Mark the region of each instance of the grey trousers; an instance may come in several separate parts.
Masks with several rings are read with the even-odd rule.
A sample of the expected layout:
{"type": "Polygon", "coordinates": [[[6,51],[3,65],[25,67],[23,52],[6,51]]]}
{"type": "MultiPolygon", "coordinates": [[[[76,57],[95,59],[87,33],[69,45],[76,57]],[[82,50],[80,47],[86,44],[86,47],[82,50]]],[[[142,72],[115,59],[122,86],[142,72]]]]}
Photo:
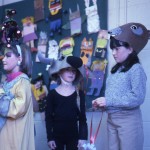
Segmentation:
{"type": "Polygon", "coordinates": [[[108,136],[109,150],[143,150],[143,143],[144,139],[143,132],[143,126],[141,113],[140,109],[136,109],[134,110],[130,110],[118,112],[110,114],[108,114],[108,122],[107,126],[108,132],[108,136]]]}

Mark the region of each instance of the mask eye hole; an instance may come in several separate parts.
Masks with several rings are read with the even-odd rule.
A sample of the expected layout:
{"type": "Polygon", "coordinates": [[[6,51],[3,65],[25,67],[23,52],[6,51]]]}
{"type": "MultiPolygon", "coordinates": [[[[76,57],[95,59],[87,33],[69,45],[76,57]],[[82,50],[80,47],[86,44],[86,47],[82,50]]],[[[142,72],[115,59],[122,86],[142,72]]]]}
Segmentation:
{"type": "Polygon", "coordinates": [[[12,52],[8,52],[6,53],[5,54],[6,57],[11,57],[12,56],[12,52]]]}
{"type": "Polygon", "coordinates": [[[88,52],[86,55],[87,59],[89,56],[88,52]]]}
{"type": "Polygon", "coordinates": [[[81,57],[84,57],[85,53],[83,51],[81,54],[81,57]]]}
{"type": "Polygon", "coordinates": [[[137,28],[137,26],[135,25],[133,25],[130,27],[132,30],[136,30],[137,28]]]}

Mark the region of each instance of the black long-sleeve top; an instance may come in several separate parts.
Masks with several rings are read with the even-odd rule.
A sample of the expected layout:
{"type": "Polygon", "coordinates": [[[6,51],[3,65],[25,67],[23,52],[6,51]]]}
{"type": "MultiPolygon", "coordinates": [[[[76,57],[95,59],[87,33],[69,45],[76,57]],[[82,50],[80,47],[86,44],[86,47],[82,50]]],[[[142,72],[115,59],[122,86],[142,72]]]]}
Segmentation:
{"type": "Polygon", "coordinates": [[[87,128],[86,118],[85,109],[85,96],[83,92],[84,91],[79,90],[80,102],[80,110],[78,109],[77,102],[76,97],[77,99],[77,93],[76,91],[72,94],[68,96],[63,96],[58,93],[55,89],[54,89],[49,92],[47,99],[46,118],[45,117],[46,123],[47,137],[48,141],[55,140],[55,138],[59,137],[60,138],[75,138],[80,139],[87,140],[87,133],[88,135],[87,128]],[[78,123],[79,121],[79,125],[78,123]]]}

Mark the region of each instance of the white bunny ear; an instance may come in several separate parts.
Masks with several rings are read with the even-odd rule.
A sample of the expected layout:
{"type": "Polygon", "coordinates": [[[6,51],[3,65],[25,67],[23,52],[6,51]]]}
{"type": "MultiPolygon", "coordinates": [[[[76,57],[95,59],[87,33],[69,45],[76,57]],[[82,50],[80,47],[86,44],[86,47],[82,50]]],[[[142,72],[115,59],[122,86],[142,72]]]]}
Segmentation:
{"type": "Polygon", "coordinates": [[[89,0],[85,0],[85,6],[88,7],[89,7],[89,0]]]}
{"type": "Polygon", "coordinates": [[[70,8],[69,9],[69,14],[72,14],[72,12],[70,8]]]}
{"type": "Polygon", "coordinates": [[[79,5],[77,3],[77,9],[79,12],[80,8],[79,10],[79,5]]]}
{"type": "Polygon", "coordinates": [[[96,5],[97,1],[98,0],[93,0],[93,4],[96,5]]]}

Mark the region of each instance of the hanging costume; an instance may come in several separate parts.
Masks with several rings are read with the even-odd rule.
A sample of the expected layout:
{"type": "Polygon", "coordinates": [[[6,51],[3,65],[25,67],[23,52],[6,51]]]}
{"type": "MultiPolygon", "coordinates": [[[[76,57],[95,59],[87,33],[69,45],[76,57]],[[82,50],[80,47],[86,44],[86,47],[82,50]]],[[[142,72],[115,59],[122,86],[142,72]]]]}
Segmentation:
{"type": "Polygon", "coordinates": [[[93,41],[90,37],[89,41],[85,38],[84,38],[81,44],[81,52],[80,57],[82,60],[84,65],[87,65],[88,62],[91,61],[92,54],[93,50],[93,41]]]}
{"type": "Polygon", "coordinates": [[[22,34],[23,38],[23,42],[27,44],[29,47],[30,45],[31,51],[36,51],[36,50],[34,46],[34,40],[36,40],[38,38],[35,32],[37,26],[36,25],[35,23],[34,25],[34,18],[31,16],[27,17],[23,19],[22,18],[23,28],[22,34]]]}
{"type": "Polygon", "coordinates": [[[60,49],[60,53],[65,56],[72,56],[73,54],[72,55],[73,51],[74,43],[74,39],[71,37],[65,37],[67,38],[62,39],[59,44],[60,49]]]}
{"type": "Polygon", "coordinates": [[[97,3],[96,5],[97,0],[92,0],[93,4],[93,6],[90,6],[90,0],[85,0],[85,4],[86,8],[85,7],[85,12],[87,16],[87,30],[89,34],[98,32],[100,29],[100,24],[98,12],[97,3]]]}
{"type": "Polygon", "coordinates": [[[50,27],[50,37],[53,37],[54,36],[54,32],[59,32],[57,33],[61,34],[61,32],[62,18],[61,20],[62,16],[62,1],[60,0],[49,0],[49,7],[50,15],[49,13],[50,27]]]}
{"type": "Polygon", "coordinates": [[[93,61],[91,68],[91,72],[89,76],[89,77],[91,80],[89,88],[89,92],[88,90],[86,94],[89,95],[93,95],[94,93],[94,96],[99,96],[101,91],[101,89],[103,85],[105,70],[107,62],[106,60],[97,60],[93,61]],[[93,92],[96,90],[96,93],[93,92]]]}
{"type": "Polygon", "coordinates": [[[71,9],[69,9],[70,15],[69,13],[70,26],[71,32],[71,36],[73,36],[81,34],[82,30],[81,32],[81,19],[80,14],[79,5],[77,5],[77,11],[73,12],[72,13],[71,9]]]}
{"type": "MultiPolygon", "coordinates": [[[[48,53],[48,58],[57,60],[59,55],[59,46],[56,40],[49,40],[49,44],[48,53]]],[[[46,67],[46,70],[48,70],[50,66],[50,65],[49,63],[46,67]]]]}
{"type": "MultiPolygon", "coordinates": [[[[38,42],[38,48],[37,46],[38,53],[40,50],[40,53],[44,56],[42,57],[46,57],[46,53],[47,47],[48,38],[46,32],[41,31],[40,34],[40,36],[38,42]]],[[[38,58],[38,56],[36,53],[36,57],[35,62],[40,62],[38,58]]]]}
{"type": "Polygon", "coordinates": [[[108,38],[108,31],[104,30],[100,30],[98,34],[98,36],[95,49],[94,54],[95,57],[102,58],[102,59],[106,57],[107,48],[108,38]]]}

